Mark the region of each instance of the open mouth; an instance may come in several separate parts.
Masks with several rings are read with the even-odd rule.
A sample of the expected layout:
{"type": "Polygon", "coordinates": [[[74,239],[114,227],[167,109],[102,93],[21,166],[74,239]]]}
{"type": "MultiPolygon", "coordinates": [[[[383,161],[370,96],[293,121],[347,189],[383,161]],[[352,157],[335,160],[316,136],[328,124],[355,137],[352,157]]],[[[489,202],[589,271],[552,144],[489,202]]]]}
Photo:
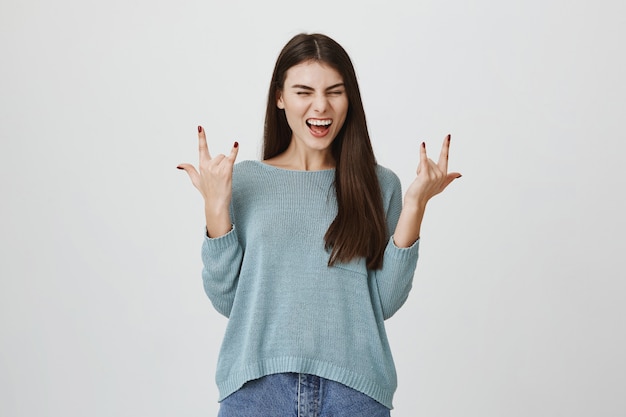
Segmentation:
{"type": "Polygon", "coordinates": [[[320,135],[324,135],[329,129],[332,123],[332,119],[307,119],[306,123],[311,131],[313,133],[317,136],[320,135]]]}

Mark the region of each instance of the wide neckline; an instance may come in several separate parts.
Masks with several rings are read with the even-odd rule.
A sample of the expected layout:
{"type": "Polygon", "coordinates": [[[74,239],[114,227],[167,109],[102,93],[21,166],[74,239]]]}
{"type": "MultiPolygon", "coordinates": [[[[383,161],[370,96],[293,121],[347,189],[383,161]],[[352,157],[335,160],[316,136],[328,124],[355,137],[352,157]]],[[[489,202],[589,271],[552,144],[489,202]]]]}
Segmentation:
{"type": "Polygon", "coordinates": [[[336,168],[331,168],[319,170],[301,170],[282,168],[271,165],[263,161],[259,160],[252,160],[256,163],[267,169],[275,170],[284,172],[295,173],[323,173],[334,172],[336,168]]]}

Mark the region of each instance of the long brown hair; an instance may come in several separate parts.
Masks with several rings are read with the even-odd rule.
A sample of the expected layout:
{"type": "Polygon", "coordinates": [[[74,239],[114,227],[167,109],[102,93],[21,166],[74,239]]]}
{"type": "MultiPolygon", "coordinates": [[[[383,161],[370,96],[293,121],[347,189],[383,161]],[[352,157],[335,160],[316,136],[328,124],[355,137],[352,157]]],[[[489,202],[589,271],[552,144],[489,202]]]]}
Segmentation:
{"type": "Polygon", "coordinates": [[[341,74],[349,103],[346,120],[333,142],[331,151],[336,163],[334,183],[338,207],[337,215],[325,234],[326,249],[331,251],[329,265],[339,262],[346,262],[358,257],[366,258],[368,268],[377,269],[382,267],[383,255],[387,242],[387,229],[380,187],[376,171],[376,161],[368,132],[365,114],[354,68],[346,51],[335,41],[326,35],[318,34],[298,34],[287,43],[280,53],[275,66],[269,90],[264,131],[263,159],[268,159],[278,155],[286,150],[292,138],[292,131],[288,124],[284,110],[277,108],[277,93],[282,91],[288,69],[305,61],[316,61],[332,67],[341,74]]]}

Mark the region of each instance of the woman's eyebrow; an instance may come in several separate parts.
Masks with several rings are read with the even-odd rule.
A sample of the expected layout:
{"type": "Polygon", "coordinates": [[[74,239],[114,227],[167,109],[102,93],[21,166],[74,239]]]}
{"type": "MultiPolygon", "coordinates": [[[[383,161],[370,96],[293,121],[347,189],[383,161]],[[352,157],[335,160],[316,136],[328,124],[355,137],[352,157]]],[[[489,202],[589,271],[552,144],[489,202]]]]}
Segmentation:
{"type": "MultiPolygon", "coordinates": [[[[312,87],[300,84],[294,84],[296,85],[292,85],[291,88],[298,89],[302,89],[312,91],[314,91],[314,87],[313,89],[312,87]]],[[[340,87],[344,86],[344,83],[339,83],[335,84],[326,88],[326,91],[334,89],[340,87]]]]}
{"type": "Polygon", "coordinates": [[[337,84],[330,86],[326,88],[326,91],[338,88],[339,87],[343,87],[344,85],[344,83],[337,83],[337,84]]]}
{"type": "Polygon", "coordinates": [[[291,88],[297,89],[301,89],[314,91],[314,88],[305,85],[299,84],[295,84],[294,86],[293,84],[291,88]]]}

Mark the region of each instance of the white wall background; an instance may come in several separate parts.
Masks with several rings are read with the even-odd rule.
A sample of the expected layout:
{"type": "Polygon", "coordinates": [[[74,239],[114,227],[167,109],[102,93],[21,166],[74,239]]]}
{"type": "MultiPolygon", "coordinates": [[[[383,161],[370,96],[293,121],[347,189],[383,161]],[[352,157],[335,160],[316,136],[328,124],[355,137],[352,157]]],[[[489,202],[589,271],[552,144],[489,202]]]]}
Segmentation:
{"type": "Polygon", "coordinates": [[[177,164],[196,161],[196,125],[204,124],[212,152],[227,152],[235,139],[241,143],[240,160],[259,156],[265,96],[275,58],[286,41],[299,31],[327,33],[344,45],[356,65],[378,161],[396,171],[406,186],[412,180],[422,139],[435,157],[445,133],[452,133],[451,167],[464,175],[428,207],[414,289],[405,307],[387,323],[400,379],[393,416],[510,416],[626,416],[626,291],[624,257],[626,182],[622,166],[625,144],[626,4],[622,1],[461,0],[404,2],[190,1],[1,0],[0,11],[0,416],[216,416],[215,362],[226,320],[213,310],[202,291],[199,256],[203,223],[201,199],[177,164]]]}

